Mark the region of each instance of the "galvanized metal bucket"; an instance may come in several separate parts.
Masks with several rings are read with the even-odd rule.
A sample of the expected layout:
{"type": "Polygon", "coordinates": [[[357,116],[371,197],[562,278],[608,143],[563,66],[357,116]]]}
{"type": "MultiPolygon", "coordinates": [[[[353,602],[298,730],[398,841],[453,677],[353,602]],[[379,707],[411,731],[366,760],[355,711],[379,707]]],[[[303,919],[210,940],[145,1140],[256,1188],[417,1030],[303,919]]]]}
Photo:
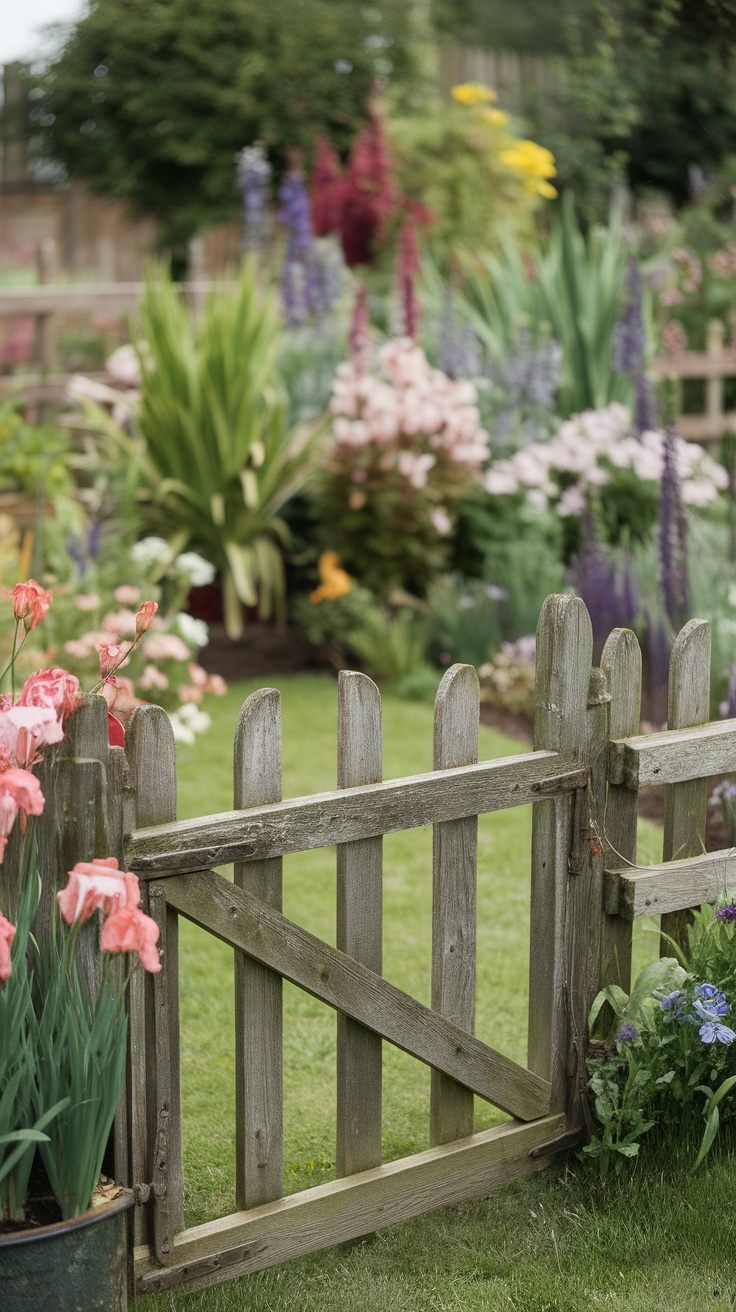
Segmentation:
{"type": "Polygon", "coordinates": [[[87,1211],[79,1217],[0,1238],[0,1309],[4,1312],[127,1312],[131,1248],[128,1233],[128,1210],[134,1203],[133,1191],[122,1190],[117,1198],[87,1211]]]}

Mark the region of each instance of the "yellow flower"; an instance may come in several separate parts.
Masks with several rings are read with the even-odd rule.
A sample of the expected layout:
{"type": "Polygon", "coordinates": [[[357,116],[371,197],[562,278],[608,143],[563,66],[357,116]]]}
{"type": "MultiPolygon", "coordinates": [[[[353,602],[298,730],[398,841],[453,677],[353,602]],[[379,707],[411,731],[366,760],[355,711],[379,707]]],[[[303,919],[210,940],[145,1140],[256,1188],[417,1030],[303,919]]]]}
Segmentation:
{"type": "Polygon", "coordinates": [[[556,170],[552,153],[537,143],[530,140],[522,139],[515,143],[513,147],[501,151],[499,157],[502,163],[529,178],[538,179],[545,179],[556,175],[556,170]]]}
{"type": "Polygon", "coordinates": [[[320,557],[318,563],[318,569],[321,581],[320,586],[310,593],[309,601],[313,603],[318,603],[324,600],[333,600],[345,595],[352,589],[354,581],[346,571],[341,568],[338,554],[332,551],[326,551],[320,557]]]}
{"type": "Polygon", "coordinates": [[[454,86],[451,90],[451,95],[459,104],[468,105],[488,104],[497,100],[496,93],[485,85],[476,83],[465,83],[454,86]]]}
{"type": "Polygon", "coordinates": [[[493,108],[494,109],[486,109],[481,112],[479,116],[481,120],[490,126],[495,127],[502,127],[507,125],[509,121],[509,115],[502,110],[493,108]]]}

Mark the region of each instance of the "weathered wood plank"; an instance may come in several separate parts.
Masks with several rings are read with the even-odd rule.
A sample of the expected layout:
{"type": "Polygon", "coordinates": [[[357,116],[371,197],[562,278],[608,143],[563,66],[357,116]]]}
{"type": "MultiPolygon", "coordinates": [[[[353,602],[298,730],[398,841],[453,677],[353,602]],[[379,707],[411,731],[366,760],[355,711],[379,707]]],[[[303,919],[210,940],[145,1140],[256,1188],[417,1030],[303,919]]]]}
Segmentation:
{"type": "Polygon", "coordinates": [[[448,1145],[433,1147],[417,1155],[286,1197],[249,1214],[238,1213],[188,1230],[175,1240],[169,1271],[157,1269],[145,1248],[136,1252],[135,1275],[137,1294],[156,1292],[180,1283],[191,1291],[257,1271],[472,1197],[482,1196],[497,1186],[526,1176],[549,1163],[547,1155],[530,1155],[565,1132],[565,1116],[551,1115],[526,1126],[513,1122],[448,1145]],[[217,1257],[225,1250],[223,1262],[217,1257]]]}
{"type": "MultiPolygon", "coordinates": [[[[283,1045],[282,982],[279,975],[240,952],[235,952],[236,1193],[236,1205],[244,1210],[279,1198],[283,1192],[283,1045]]],[[[281,801],[281,699],[278,690],[263,688],[255,692],[244,702],[238,718],[234,751],[234,806],[249,807],[281,801]]],[[[282,859],[277,858],[234,865],[234,883],[278,910],[282,908],[282,859]]]]}
{"type": "MultiPolygon", "coordinates": [[[[340,1011],[337,1015],[337,1090],[336,1167],[338,1176],[350,1175],[380,1165],[382,1157],[382,1042],[380,1036],[360,1025],[340,1011]]],[[[382,971],[382,836],[337,846],[337,948],[379,975],[382,971]]],[[[382,711],[379,691],[373,682],[363,673],[342,671],[338,680],[338,787],[350,787],[382,780],[382,711]]]]}
{"type": "Polygon", "coordinates": [[[143,877],[157,877],[241,861],[268,858],[490,812],[535,801],[541,796],[569,793],[586,781],[585,768],[553,751],[527,753],[474,765],[328,792],[247,811],[237,811],[150,828],[140,826],[127,842],[126,861],[143,877]]]}
{"type": "MultiPolygon", "coordinates": [[[[529,1066],[552,1084],[552,1109],[564,1108],[568,1102],[568,1059],[570,1054],[566,908],[574,808],[573,796],[538,803],[534,808],[532,845],[529,1025],[529,1066]]],[[[592,633],[588,612],[579,597],[553,596],[546,599],[538,623],[535,695],[535,747],[559,752],[562,759],[578,764],[588,761],[588,702],[592,657],[592,633]]]]}
{"type": "Polygon", "coordinates": [[[736,718],[698,725],[692,728],[666,730],[659,733],[632,736],[623,741],[611,742],[609,749],[609,781],[635,790],[646,785],[669,784],[736,771],[736,718]]]}
{"type": "Polygon", "coordinates": [[[473,1091],[524,1121],[546,1114],[549,1109],[549,1083],[481,1043],[345,954],[321,941],[213,870],[173,877],[165,882],[167,900],[180,912],[230,945],[241,949],[335,1009],[340,1010],[420,1060],[451,1075],[473,1091]]]}
{"type": "MultiPolygon", "coordinates": [[[[470,1033],[474,1030],[475,1007],[477,892],[477,815],[434,825],[433,832],[432,974],[431,999],[433,1009],[470,1033]]],[[[433,769],[438,770],[477,763],[480,707],[478,675],[472,666],[456,664],[446,672],[439,687],[435,705],[433,769]]],[[[473,1093],[439,1071],[431,1071],[430,1120],[430,1144],[447,1143],[472,1134],[474,1122],[473,1093]]]]}
{"type": "Polygon", "coordinates": [[[156,1123],[153,1149],[151,1183],[154,1202],[153,1217],[153,1248],[159,1262],[167,1264],[175,1235],[183,1230],[183,1166],[181,1146],[179,1000],[178,937],[178,916],[166,903],[164,887],[154,882],[148,888],[150,912],[160,929],[159,948],[162,970],[153,976],[153,1033],[156,1123]]]}
{"type": "MultiPolygon", "coordinates": [[[[608,734],[611,739],[622,739],[638,734],[641,709],[642,660],[640,648],[635,634],[628,629],[617,628],[609,635],[602,653],[601,666],[606,676],[610,697],[608,734]]],[[[613,784],[609,781],[606,793],[603,841],[608,865],[636,861],[638,807],[638,793],[622,784],[613,784]]],[[[601,975],[603,983],[617,983],[626,993],[630,991],[632,938],[631,927],[617,913],[617,907],[610,911],[606,903],[603,913],[601,975]]]]}
{"type": "Polygon", "coordinates": [[[629,922],[640,916],[672,913],[715,900],[736,884],[736,856],[732,848],[720,851],[672,861],[660,866],[611,868],[606,871],[606,906],[615,910],[618,916],[629,922]]]}
{"type": "MultiPolygon", "coordinates": [[[[676,637],[670,660],[668,690],[668,729],[677,730],[708,722],[710,713],[711,634],[709,622],[692,618],[676,637]]],[[[663,857],[665,861],[697,855],[705,851],[708,778],[694,777],[683,782],[668,785],[665,789],[665,807],[663,845],[663,857]]],[[[661,925],[661,955],[671,956],[672,946],[664,936],[669,936],[684,948],[687,943],[687,925],[693,920],[688,909],[663,913],[661,925]]]]}
{"type": "MultiPolygon", "coordinates": [[[[174,820],[176,815],[176,777],[175,744],[169,718],[161,708],[147,706],[134,709],[126,727],[125,743],[127,787],[123,799],[124,828],[127,834],[137,823],[148,826],[174,820]]],[[[134,971],[128,997],[130,1030],[128,1064],[128,1085],[130,1092],[131,1173],[133,1185],[151,1185],[158,1123],[155,1080],[155,1016],[153,977],[141,971],[134,971]]],[[[175,1080],[171,1090],[169,1161],[181,1162],[181,1120],[178,1084],[175,1080]]],[[[136,1206],[133,1221],[135,1242],[143,1242],[152,1236],[153,1200],[149,1207],[136,1206]]],[[[172,1214],[175,1229],[181,1228],[182,1205],[180,1200],[172,1214]]],[[[142,909],[149,912],[148,888],[142,884],[142,909]]],[[[179,1071],[178,1050],[175,1046],[172,1059],[175,1074],[179,1071]]],[[[172,1043],[179,1044],[178,1023],[172,1043]]]]}

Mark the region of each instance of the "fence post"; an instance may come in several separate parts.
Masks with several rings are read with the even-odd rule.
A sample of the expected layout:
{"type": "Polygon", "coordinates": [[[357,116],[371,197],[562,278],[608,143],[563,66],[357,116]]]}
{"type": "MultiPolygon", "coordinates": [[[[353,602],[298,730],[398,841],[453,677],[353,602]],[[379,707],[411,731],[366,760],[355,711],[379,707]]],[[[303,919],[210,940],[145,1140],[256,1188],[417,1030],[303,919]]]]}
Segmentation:
{"type": "MultiPolygon", "coordinates": [[[[283,1046],[282,981],[279,975],[237,951],[234,955],[235,998],[236,1145],[236,1205],[240,1210],[258,1206],[283,1196],[283,1046]]],[[[281,770],[281,698],[278,690],[263,688],[248,697],[241,708],[237,723],[234,753],[234,806],[239,809],[280,801],[282,793],[281,770]]],[[[280,912],[282,904],[282,858],[275,858],[234,864],[235,885],[247,890],[280,912]]]]}
{"type": "MultiPolygon", "coordinates": [[[[33,359],[37,361],[44,372],[53,369],[54,356],[53,316],[49,313],[42,313],[35,316],[34,332],[33,359]]],[[[56,241],[48,236],[38,242],[36,252],[37,280],[39,285],[46,285],[54,281],[56,270],[56,241]]]]}
{"type": "MultiPolygon", "coordinates": [[[[178,997],[177,916],[165,907],[165,898],[150,898],[146,880],[141,882],[141,908],[156,918],[164,937],[161,974],[153,977],[138,969],[132,972],[128,995],[130,1030],[128,1065],[129,1117],[131,1159],[129,1168],[131,1184],[166,1188],[166,1223],[173,1234],[183,1228],[183,1208],[178,997]],[[159,1130],[165,1130],[166,1181],[162,1180],[162,1168],[155,1167],[159,1130]],[[167,1049],[167,1068],[157,1079],[156,1042],[167,1049]]],[[[176,773],[175,744],[169,718],[160,707],[146,706],[135,708],[126,726],[125,747],[127,774],[123,806],[123,823],[125,838],[135,829],[176,820],[176,773]]],[[[147,1243],[150,1237],[149,1214],[140,1206],[134,1212],[134,1244],[147,1243]]]]}
{"type": "MultiPolygon", "coordinates": [[[[569,937],[578,922],[568,919],[568,890],[573,878],[569,866],[573,842],[574,811],[582,806],[577,794],[537,802],[533,807],[528,1066],[552,1084],[552,1110],[561,1110],[568,1106],[569,1055],[571,1051],[569,937]]],[[[588,703],[591,680],[593,640],[589,615],[580,597],[550,596],[543,605],[537,629],[535,696],[535,748],[558,751],[566,763],[584,765],[589,759],[589,728],[588,703]]],[[[571,948],[587,950],[585,940],[571,948]]]]}
{"type": "MultiPolygon", "coordinates": [[[[637,735],[640,727],[642,674],[642,659],[638,639],[629,629],[617,628],[609,635],[602,653],[601,666],[606,676],[611,697],[608,736],[612,741],[637,735]]],[[[604,845],[607,859],[614,864],[636,861],[638,805],[638,790],[633,790],[622,784],[608,784],[605,808],[604,845]]],[[[601,979],[603,984],[616,983],[627,993],[630,989],[632,937],[632,923],[619,918],[615,908],[605,907],[603,914],[603,929],[601,949],[601,979]]]]}
{"type": "MultiPolygon", "coordinates": [[[[668,729],[681,729],[708,722],[710,715],[711,632],[709,621],[692,618],[682,629],[675,640],[670,658],[668,688],[668,729]]],[[[708,779],[695,779],[665,786],[665,807],[663,849],[663,861],[698,855],[705,851],[705,835],[708,779]]],[[[687,946],[686,928],[692,918],[689,910],[666,913],[661,919],[661,930],[683,947],[687,946]]],[[[661,956],[672,956],[672,946],[663,938],[660,943],[661,956]]]]}
{"type": "MultiPolygon", "coordinates": [[[[475,1004],[477,869],[477,815],[436,824],[433,830],[433,855],[432,1008],[466,1030],[473,1031],[475,1004]]],[[[472,666],[456,664],[445,673],[438,691],[435,705],[434,770],[477,763],[480,707],[478,675],[472,666]]],[[[431,1073],[430,1122],[430,1145],[436,1145],[471,1135],[474,1124],[473,1093],[434,1068],[431,1073]]]]}
{"type": "MultiPolygon", "coordinates": [[[[722,436],[724,427],[724,412],[723,408],[724,390],[724,379],[722,374],[707,377],[705,386],[706,414],[709,438],[715,441],[722,436]]],[[[719,320],[713,318],[708,325],[706,343],[706,352],[708,356],[717,360],[723,355],[724,324],[719,320]]]]}
{"type": "MultiPolygon", "coordinates": [[[[337,1115],[336,1166],[338,1178],[380,1165],[382,1157],[382,1039],[342,1013],[337,1013],[337,1115]]],[[[337,845],[337,947],[379,975],[382,971],[382,836],[337,845]]],[[[338,696],[338,787],[350,787],[382,780],[382,713],[380,693],[374,683],[363,673],[344,671],[339,673],[338,696]]]]}

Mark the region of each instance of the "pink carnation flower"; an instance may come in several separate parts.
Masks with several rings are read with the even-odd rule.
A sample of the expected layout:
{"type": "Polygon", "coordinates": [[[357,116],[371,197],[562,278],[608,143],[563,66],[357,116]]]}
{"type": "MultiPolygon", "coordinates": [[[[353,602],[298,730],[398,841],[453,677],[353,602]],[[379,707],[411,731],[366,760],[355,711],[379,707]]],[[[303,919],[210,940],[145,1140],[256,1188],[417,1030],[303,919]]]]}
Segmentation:
{"type": "Polygon", "coordinates": [[[152,974],[162,970],[156,945],[159,937],[159,927],[153,919],[134,907],[125,907],[112,913],[103,924],[100,941],[102,950],[112,952],[137,952],[144,968],[152,974]]]}
{"type": "Polygon", "coordinates": [[[81,691],[78,679],[66,670],[57,667],[37,671],[26,680],[18,700],[19,706],[53,707],[59,716],[63,720],[77,708],[81,697],[81,691]]]}
{"type": "Polygon", "coordinates": [[[124,908],[136,908],[140,901],[140,891],[137,877],[131,872],[120,872],[116,858],[103,858],[88,863],[78,862],[70,872],[67,886],[57,894],[60,913],[68,924],[86,920],[99,908],[105,916],[124,908]]]}
{"type": "Polygon", "coordinates": [[[4,916],[0,915],[0,982],[4,983],[11,976],[11,966],[10,949],[17,929],[4,916]]]}
{"type": "Polygon", "coordinates": [[[50,707],[24,706],[18,705],[0,711],[0,747],[5,749],[17,766],[27,769],[36,761],[39,749],[45,746],[54,744],[62,740],[64,735],[62,726],[54,709],[50,707]]]}

